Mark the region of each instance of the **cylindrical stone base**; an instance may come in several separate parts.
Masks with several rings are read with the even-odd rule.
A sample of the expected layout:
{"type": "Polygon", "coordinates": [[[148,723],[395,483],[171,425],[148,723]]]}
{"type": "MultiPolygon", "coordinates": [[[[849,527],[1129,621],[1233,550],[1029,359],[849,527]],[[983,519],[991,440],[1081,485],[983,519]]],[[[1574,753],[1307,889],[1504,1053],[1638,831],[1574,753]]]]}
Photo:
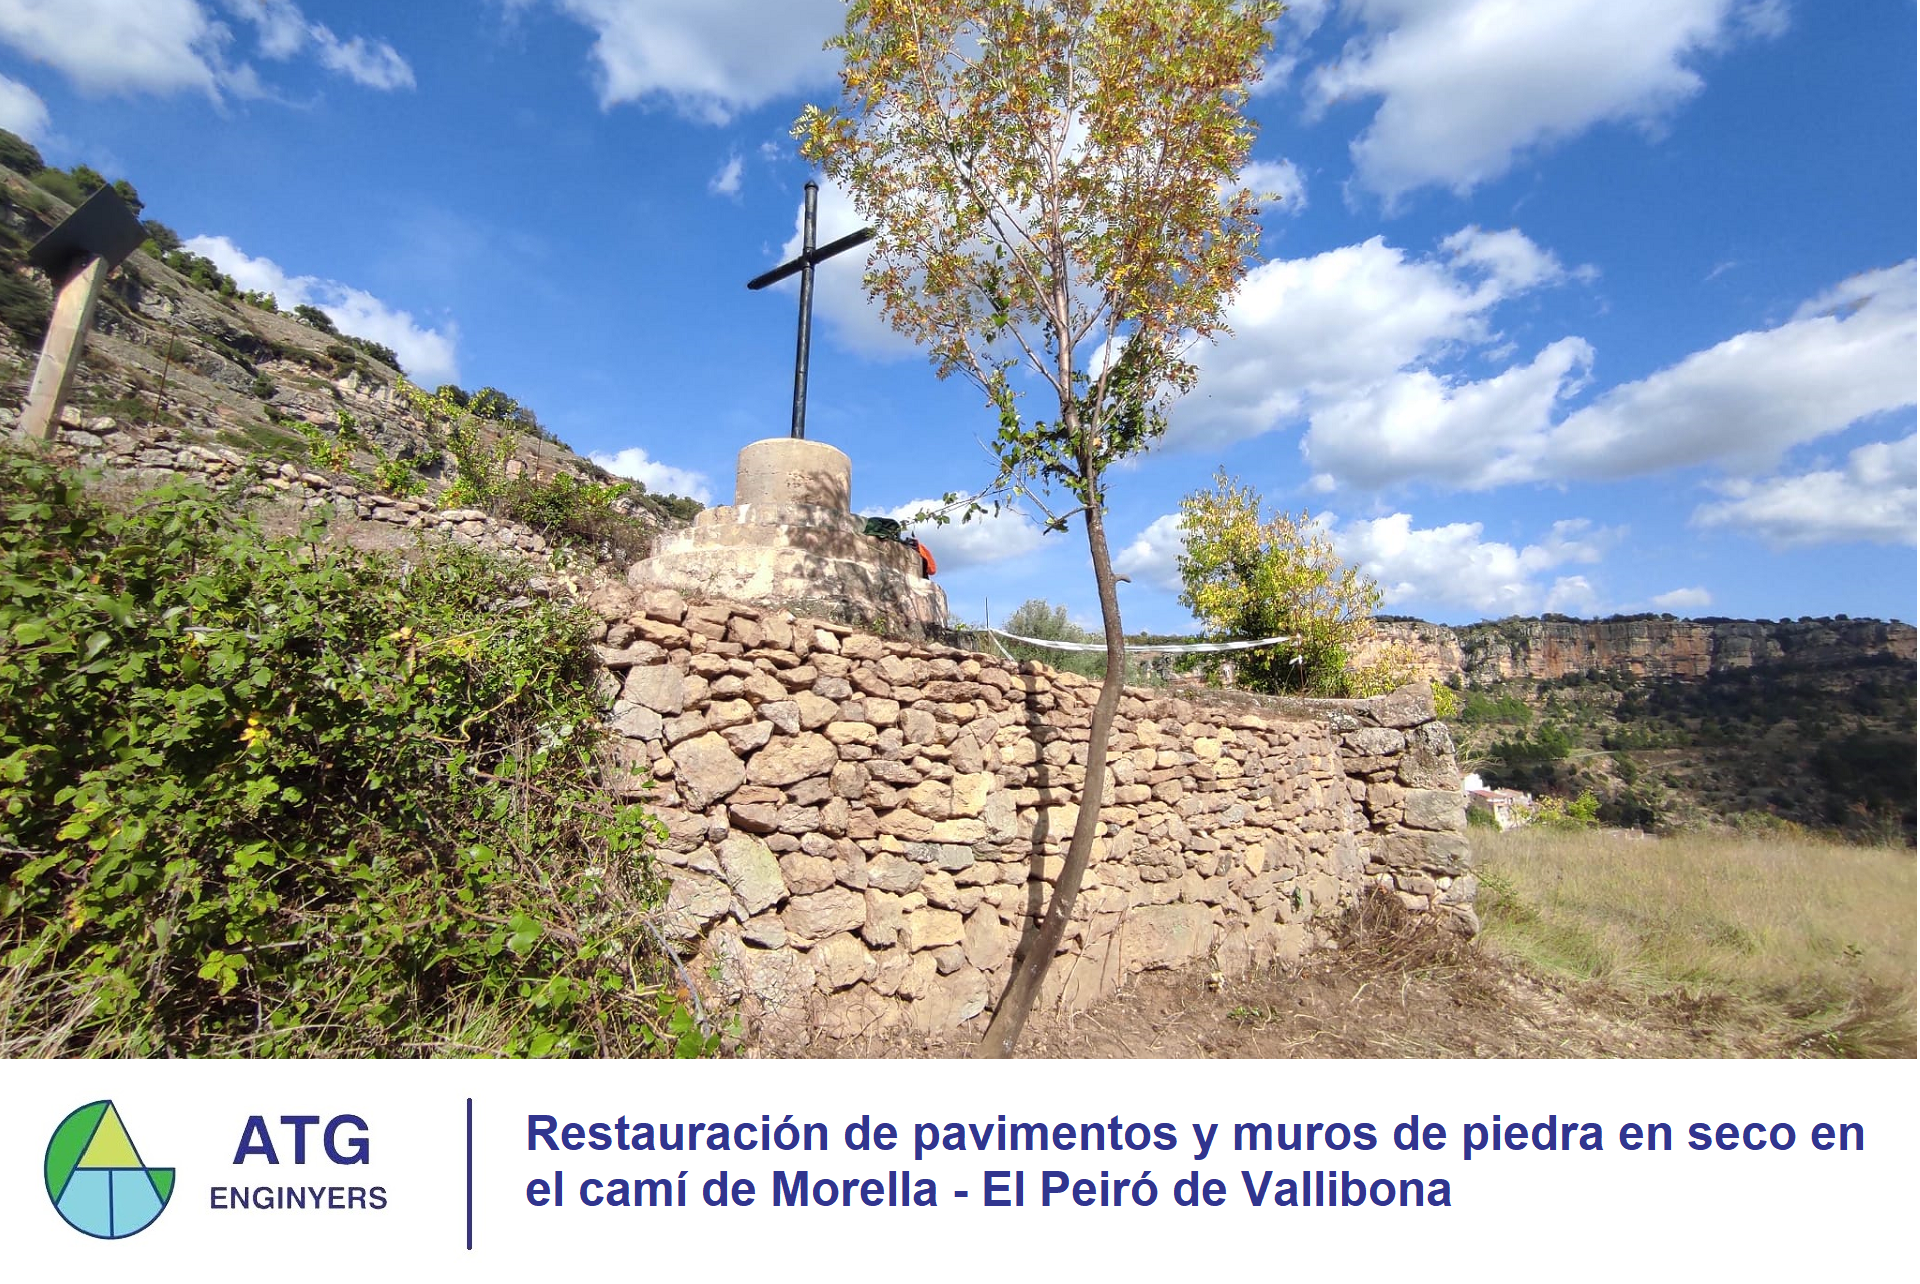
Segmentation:
{"type": "Polygon", "coordinates": [[[851,512],[851,464],[847,454],[822,442],[787,437],[758,441],[745,446],[738,454],[735,505],[762,504],[806,504],[827,507],[843,512],[851,512]]]}

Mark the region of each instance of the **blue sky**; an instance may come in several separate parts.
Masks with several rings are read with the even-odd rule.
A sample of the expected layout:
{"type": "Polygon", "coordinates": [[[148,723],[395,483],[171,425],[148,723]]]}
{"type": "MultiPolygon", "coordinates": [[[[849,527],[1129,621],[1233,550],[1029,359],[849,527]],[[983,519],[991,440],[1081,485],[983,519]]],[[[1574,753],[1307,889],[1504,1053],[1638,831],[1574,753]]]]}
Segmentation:
{"type": "MultiPolygon", "coordinates": [[[[1311,510],[1388,593],[1385,610],[1455,623],[1516,613],[1915,617],[1915,8],[1911,0],[1306,0],[1278,22],[1272,68],[1252,108],[1261,125],[1250,185],[1288,197],[1266,211],[1263,252],[1163,445],[1112,484],[1110,522],[1130,630],[1190,627],[1174,596],[1177,502],[1223,466],[1282,507],[1311,510]]],[[[328,307],[348,330],[392,344],[418,379],[504,388],[576,448],[660,488],[727,502],[737,448],[788,428],[795,296],[746,292],[743,283],[791,249],[806,170],[785,131],[803,104],[833,95],[838,0],[425,0],[403,5],[294,0],[0,0],[0,124],[33,139],[50,159],[130,178],[159,217],[247,284],[328,307]]],[[[991,416],[962,382],[943,383],[865,304],[855,255],[820,272],[808,432],[853,456],[856,508],[901,513],[988,480],[991,416]]],[[[1039,595],[1097,617],[1082,534],[1048,536],[1010,516],[927,532],[956,613],[975,620],[1039,595]]],[[[822,239],[856,225],[829,190],[822,239]]]]}

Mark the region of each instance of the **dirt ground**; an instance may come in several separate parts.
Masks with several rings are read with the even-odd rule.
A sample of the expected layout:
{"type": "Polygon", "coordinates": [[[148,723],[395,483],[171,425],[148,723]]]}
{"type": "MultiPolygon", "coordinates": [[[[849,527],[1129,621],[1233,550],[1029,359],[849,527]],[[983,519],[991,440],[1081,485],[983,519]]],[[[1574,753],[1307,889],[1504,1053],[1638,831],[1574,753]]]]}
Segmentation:
{"type": "MultiPolygon", "coordinates": [[[[1633,997],[1598,984],[1566,985],[1529,972],[1475,945],[1402,915],[1393,904],[1353,918],[1340,948],[1317,953],[1298,965],[1241,980],[1216,981],[1204,967],[1144,973],[1093,1009],[1078,1013],[1038,1012],[1030,1020],[1017,1055],[1030,1058],[1572,1058],[1779,1056],[1793,1052],[1742,1034],[1721,1008],[1676,996],[1633,997]]],[[[978,1036],[961,1033],[947,1039],[876,1039],[808,1049],[806,1056],[953,1057],[969,1055],[978,1036]]]]}

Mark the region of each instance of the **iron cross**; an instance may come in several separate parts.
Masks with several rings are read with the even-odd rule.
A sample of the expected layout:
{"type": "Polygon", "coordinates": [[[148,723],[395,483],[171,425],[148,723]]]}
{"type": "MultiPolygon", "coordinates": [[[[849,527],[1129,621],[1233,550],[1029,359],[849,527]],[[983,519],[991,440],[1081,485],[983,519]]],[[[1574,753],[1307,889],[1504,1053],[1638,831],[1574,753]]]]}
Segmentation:
{"type": "Polygon", "coordinates": [[[875,236],[876,228],[866,227],[816,249],[816,226],[817,184],[809,180],[805,186],[802,251],[797,257],[753,279],[748,284],[749,290],[759,290],[798,272],[801,276],[798,333],[796,351],[791,436],[796,439],[805,437],[806,391],[809,361],[813,272],[816,265],[875,236]]]}

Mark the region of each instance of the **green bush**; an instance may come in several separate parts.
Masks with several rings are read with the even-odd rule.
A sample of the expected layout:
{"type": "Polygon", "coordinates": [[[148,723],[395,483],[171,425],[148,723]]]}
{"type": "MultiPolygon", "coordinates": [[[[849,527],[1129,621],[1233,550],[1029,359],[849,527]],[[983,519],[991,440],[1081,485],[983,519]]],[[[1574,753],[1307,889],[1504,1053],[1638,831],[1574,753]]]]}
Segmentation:
{"type": "Polygon", "coordinates": [[[148,239],[161,254],[181,249],[183,245],[182,238],[171,227],[156,219],[149,219],[141,222],[148,239]]]}
{"type": "Polygon", "coordinates": [[[21,174],[31,176],[45,168],[44,158],[31,143],[10,131],[0,129],[0,164],[21,174]]]}
{"type": "Polygon", "coordinates": [[[72,206],[77,206],[85,201],[90,192],[65,171],[51,168],[45,168],[32,175],[31,181],[40,188],[72,206]]]}
{"type": "Polygon", "coordinates": [[[494,387],[483,387],[472,395],[467,408],[478,417],[495,421],[505,421],[512,417],[519,408],[519,402],[494,387]]]}
{"type": "Polygon", "coordinates": [[[338,331],[332,320],[324,311],[310,304],[299,304],[292,309],[293,315],[299,320],[311,327],[329,335],[338,336],[338,331]]]}
{"type": "Polygon", "coordinates": [[[0,320],[24,342],[37,347],[43,339],[51,316],[51,299],[29,280],[11,269],[0,269],[0,320]]]}
{"type": "Polygon", "coordinates": [[[586,482],[566,473],[559,473],[548,479],[537,479],[524,474],[502,483],[496,508],[503,515],[533,528],[551,541],[605,555],[625,564],[646,557],[656,528],[643,521],[616,511],[611,503],[627,491],[623,482],[603,483],[586,482]]]}
{"type": "Polygon", "coordinates": [[[524,570],[455,546],[423,553],[410,570],[329,550],[312,527],[298,539],[266,540],[230,497],[176,485],[122,514],[94,507],[73,475],[29,454],[0,455],[0,983],[0,1052],[142,1055],[701,1052],[711,1046],[668,995],[640,919],[662,899],[645,850],[660,826],[640,809],[611,807],[594,785],[599,716],[584,616],[526,595],[524,570]]]}
{"type": "Polygon", "coordinates": [[[375,341],[354,336],[347,336],[347,343],[396,370],[402,370],[397,355],[391,347],[375,341]]]}

